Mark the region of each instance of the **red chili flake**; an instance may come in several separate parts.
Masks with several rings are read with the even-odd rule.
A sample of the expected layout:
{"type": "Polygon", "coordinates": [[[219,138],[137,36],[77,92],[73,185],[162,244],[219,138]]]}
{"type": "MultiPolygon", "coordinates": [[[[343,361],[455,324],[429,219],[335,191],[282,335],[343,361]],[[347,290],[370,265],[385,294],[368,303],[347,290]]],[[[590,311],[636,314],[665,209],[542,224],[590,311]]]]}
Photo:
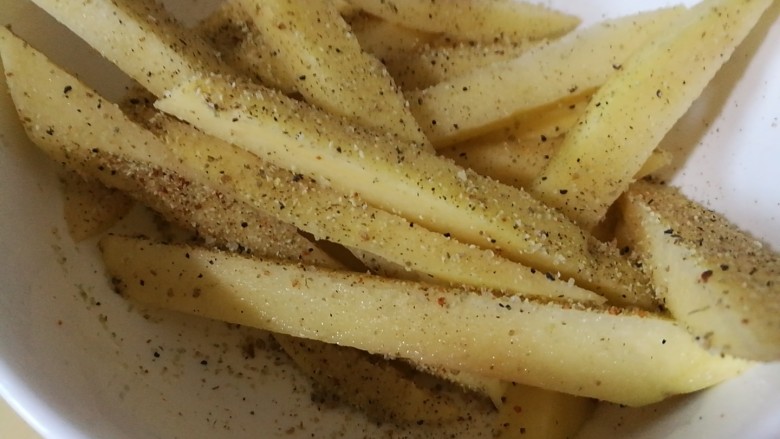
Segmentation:
{"type": "Polygon", "coordinates": [[[438,297],[437,301],[438,305],[443,307],[444,306],[446,305],[446,298],[442,296],[440,297],[438,297]]]}
{"type": "Polygon", "coordinates": [[[705,283],[706,283],[713,274],[713,271],[711,270],[707,270],[701,273],[701,281],[705,283]]]}

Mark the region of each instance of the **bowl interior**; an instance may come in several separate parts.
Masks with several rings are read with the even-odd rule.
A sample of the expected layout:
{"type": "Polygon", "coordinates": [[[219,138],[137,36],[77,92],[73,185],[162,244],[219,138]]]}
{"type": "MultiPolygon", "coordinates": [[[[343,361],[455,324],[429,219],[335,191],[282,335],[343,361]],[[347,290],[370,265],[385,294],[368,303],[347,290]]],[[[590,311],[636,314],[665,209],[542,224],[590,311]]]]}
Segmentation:
{"type": "MultiPolygon", "coordinates": [[[[0,255],[0,392],[45,436],[63,438],[113,437],[249,438],[261,433],[300,437],[366,437],[390,432],[392,427],[372,425],[359,414],[339,408],[324,408],[311,403],[308,383],[270,346],[264,332],[162,312],[137,310],[112,293],[102,271],[94,240],[73,244],[62,220],[61,194],[56,168],[26,140],[2,81],[0,88],[0,237],[4,249],[0,255]]],[[[693,197],[721,212],[775,248],[780,250],[780,174],[773,169],[780,160],[780,132],[780,57],[774,42],[780,41],[780,5],[777,1],[694,106],[666,138],[663,146],[676,154],[675,168],[667,177],[693,197]]],[[[773,416],[780,408],[780,364],[769,364],[707,391],[640,409],[627,409],[603,403],[580,437],[689,438],[773,437],[780,429],[780,420],[773,416]]],[[[109,64],[26,0],[0,0],[0,24],[11,24],[16,32],[110,98],[120,96],[128,82],[109,64]]],[[[641,2],[552,0],[549,4],[582,16],[586,23],[668,3],[664,0],[641,2]]],[[[168,1],[176,12],[190,19],[206,14],[216,1],[168,1]]],[[[133,227],[148,221],[147,213],[138,208],[124,223],[133,227]]],[[[431,432],[412,428],[407,435],[425,437],[431,432]]],[[[460,427],[449,433],[466,435],[460,427]]]]}

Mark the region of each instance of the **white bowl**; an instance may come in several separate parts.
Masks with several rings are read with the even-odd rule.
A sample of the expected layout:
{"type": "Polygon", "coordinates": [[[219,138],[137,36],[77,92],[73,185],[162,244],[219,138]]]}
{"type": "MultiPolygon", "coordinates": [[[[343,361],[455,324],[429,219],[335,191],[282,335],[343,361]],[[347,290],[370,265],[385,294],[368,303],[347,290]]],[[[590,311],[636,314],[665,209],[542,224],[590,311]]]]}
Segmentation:
{"type": "MultiPolygon", "coordinates": [[[[52,438],[234,438],[283,435],[289,437],[370,437],[390,428],[374,426],[348,410],[318,408],[310,403],[307,383],[270,349],[264,349],[262,332],[165,313],[142,315],[113,293],[103,275],[93,240],[76,245],[69,239],[61,215],[61,195],[54,167],[27,141],[2,84],[0,88],[0,238],[0,290],[0,392],[42,435],[52,438]]],[[[683,186],[686,193],[720,211],[779,250],[780,246],[780,171],[780,126],[780,22],[780,3],[775,3],[696,104],[664,142],[679,158],[672,182],[683,186]]],[[[624,437],[637,438],[766,438],[780,436],[780,364],[768,364],[707,391],[641,409],[629,409],[603,404],[581,434],[582,438],[624,437]]],[[[103,92],[115,97],[123,88],[113,68],[25,0],[0,0],[0,24],[12,23],[14,30],[103,92]]],[[[581,15],[586,23],[668,3],[664,0],[642,2],[553,0],[546,3],[581,15]]],[[[181,12],[204,14],[207,1],[179,2],[181,12]]]]}

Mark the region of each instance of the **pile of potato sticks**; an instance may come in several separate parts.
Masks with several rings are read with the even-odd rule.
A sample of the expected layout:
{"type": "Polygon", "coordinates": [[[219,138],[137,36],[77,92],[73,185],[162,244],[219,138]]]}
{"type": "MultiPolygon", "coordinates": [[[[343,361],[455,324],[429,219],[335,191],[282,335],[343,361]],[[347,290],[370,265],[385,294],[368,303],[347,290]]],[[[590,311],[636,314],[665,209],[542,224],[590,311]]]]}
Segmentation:
{"type": "MultiPolygon", "coordinates": [[[[554,433],[565,436],[582,424],[593,399],[638,406],[708,387],[745,370],[753,362],[780,358],[778,258],[718,216],[685,199],[673,189],[640,180],[669,163],[669,153],[655,149],[772,1],[706,0],[690,8],[677,7],[641,13],[578,29],[576,17],[535,5],[502,1],[437,2],[353,0],[229,0],[193,29],[185,29],[154,2],[34,0],[131,77],[143,88],[120,105],[112,104],[3,28],[0,49],[9,89],[29,136],[44,152],[86,181],[92,194],[111,188],[146,204],[171,221],[209,238],[215,247],[167,244],[111,235],[100,240],[104,259],[118,292],[138,302],[270,330],[301,369],[352,404],[398,421],[446,422],[458,417],[456,397],[413,382],[391,362],[376,362],[366,352],[398,360],[491,398],[496,404],[542,391],[557,396],[555,405],[535,403],[542,418],[575,415],[554,433]],[[316,241],[337,243],[365,272],[350,270],[316,241]],[[710,232],[691,227],[687,218],[712,216],[710,232]],[[354,376],[353,386],[333,385],[354,376]]],[[[99,212],[110,220],[125,211],[125,198],[99,212]]]]}

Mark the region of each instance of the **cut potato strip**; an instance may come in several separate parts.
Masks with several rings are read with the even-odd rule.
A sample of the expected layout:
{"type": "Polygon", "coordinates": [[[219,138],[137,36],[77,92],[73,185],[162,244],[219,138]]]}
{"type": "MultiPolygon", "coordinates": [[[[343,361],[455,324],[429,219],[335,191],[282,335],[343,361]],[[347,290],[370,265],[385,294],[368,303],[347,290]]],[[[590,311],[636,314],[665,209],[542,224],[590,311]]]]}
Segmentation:
{"type": "Polygon", "coordinates": [[[560,39],[535,47],[518,58],[477,69],[468,74],[407,95],[413,113],[435,147],[440,148],[474,137],[507,124],[518,114],[555,102],[574,93],[584,93],[603,84],[641,44],[664,30],[684,9],[679,7],[636,14],[608,21],[572,33],[560,39]]]}
{"type": "MultiPolygon", "coordinates": [[[[359,14],[347,20],[351,30],[359,42],[362,49],[367,52],[372,54],[386,65],[389,60],[394,60],[408,56],[413,53],[424,48],[427,44],[438,39],[438,35],[409,28],[400,24],[392,23],[372,15],[366,14],[359,14]]],[[[392,75],[396,82],[397,77],[392,75]]]]}
{"type": "Polygon", "coordinates": [[[595,407],[595,401],[591,399],[560,393],[529,386],[512,383],[507,389],[502,406],[495,424],[497,432],[496,439],[569,439],[575,437],[580,428],[590,417],[595,407]]]}
{"type": "Polygon", "coordinates": [[[369,275],[323,271],[315,268],[252,260],[215,251],[181,246],[170,246],[110,235],[101,241],[102,254],[116,290],[130,299],[147,304],[287,334],[355,347],[366,351],[432,365],[450,367],[547,389],[634,406],[652,403],[674,394],[694,391],[717,383],[744,371],[750,364],[730,357],[710,354],[696,343],[690,334],[672,321],[643,312],[638,314],[614,308],[599,310],[539,303],[517,297],[503,297],[387,279],[369,275]]]}
{"type": "MultiPolygon", "coordinates": [[[[502,398],[507,385],[504,381],[459,370],[452,370],[440,367],[436,368],[419,364],[412,365],[418,369],[459,385],[464,388],[488,396],[496,407],[500,407],[502,398]]],[[[350,249],[351,253],[367,266],[371,273],[388,278],[419,282],[426,282],[430,283],[432,279],[424,273],[408,270],[401,266],[380,256],[369,253],[359,249],[350,249]]]]}
{"type": "MultiPolygon", "coordinates": [[[[440,151],[441,155],[453,159],[456,164],[465,167],[509,185],[521,188],[528,188],[541,173],[559,148],[565,137],[506,140],[501,142],[493,142],[482,144],[472,144],[461,146],[457,146],[440,151]]],[[[672,158],[671,154],[662,150],[653,151],[635,177],[637,179],[645,177],[669,165],[672,158]]]]}
{"type": "Polygon", "coordinates": [[[573,16],[538,5],[524,2],[501,0],[423,0],[395,0],[391,2],[383,0],[347,0],[350,4],[393,23],[432,33],[444,33],[453,38],[462,41],[491,42],[497,40],[518,41],[558,36],[564,34],[577,26],[581,20],[573,16]]]}
{"type": "Polygon", "coordinates": [[[638,181],[627,194],[621,204],[627,226],[625,230],[631,238],[645,264],[652,272],[658,294],[671,314],[694,334],[712,347],[732,355],[758,360],[773,361],[780,359],[780,256],[765,245],[740,230],[721,215],[687,199],[675,189],[638,181]]]}
{"type": "Polygon", "coordinates": [[[593,94],[587,92],[574,94],[539,108],[519,114],[512,119],[510,124],[480,136],[458,143],[453,147],[475,147],[485,145],[489,146],[509,140],[539,140],[555,138],[564,135],[578,122],[593,94]]]}
{"type": "Polygon", "coordinates": [[[286,79],[295,83],[294,89],[302,95],[306,101],[331,113],[341,115],[354,124],[398,135],[400,139],[414,142],[430,150],[430,144],[407,107],[405,99],[380,61],[362,50],[359,43],[334,5],[327,1],[287,0],[237,0],[250,18],[254,26],[252,31],[271,52],[272,56],[266,57],[266,63],[277,64],[276,69],[284,73],[286,79]]]}
{"type": "Polygon", "coordinates": [[[682,116],[757,21],[773,0],[704,0],[671,24],[667,31],[641,48],[593,97],[586,112],[534,184],[532,190],[541,200],[560,209],[586,229],[594,227],[602,218],[609,207],[628,187],[639,169],[673,124],[682,116]]]}
{"type": "Polygon", "coordinates": [[[354,193],[373,205],[405,217],[413,229],[419,225],[466,243],[497,251],[504,256],[544,272],[550,278],[574,279],[579,285],[599,292],[615,303],[653,307],[653,302],[642,274],[613,248],[600,243],[555,211],[540,203],[524,192],[458,167],[443,158],[375,134],[349,126],[344,120],[318,111],[271,90],[218,77],[196,79],[174,90],[155,104],[158,108],[189,122],[211,135],[221,138],[281,167],[317,177],[342,193],[354,193]]]}
{"type": "Polygon", "coordinates": [[[162,96],[166,90],[174,87],[185,79],[204,72],[227,72],[226,68],[212,49],[195,35],[177,25],[155,0],[33,0],[33,2],[66,26],[139,83],[157,96],[162,96]]]}
{"type": "Polygon", "coordinates": [[[77,242],[96,236],[109,228],[128,213],[133,205],[133,200],[124,193],[107,187],[96,179],[86,179],[74,172],[67,172],[62,176],[64,196],[64,217],[71,238],[77,242]]]}
{"type": "MultiPolygon", "coordinates": [[[[171,174],[171,181],[159,181],[159,192],[164,193],[167,186],[199,191],[198,186],[210,188],[199,202],[221,203],[222,198],[247,204],[249,210],[277,218],[311,234],[316,238],[333,241],[375,253],[412,270],[416,270],[456,285],[466,284],[498,291],[557,299],[602,303],[603,297],[563,281],[551,281],[544,274],[481,249],[417,226],[400,217],[371,207],[355,196],[343,196],[301,175],[270,166],[255,156],[197,131],[186,125],[163,118],[161,130],[167,134],[166,143],[127,118],[117,107],[51,63],[43,56],[4,29],[0,29],[2,56],[10,91],[31,138],[59,161],[78,166],[82,161],[98,177],[107,175],[118,179],[126,171],[139,184],[158,173],[171,174]],[[106,159],[107,154],[125,166],[119,173],[106,163],[94,162],[106,159]]],[[[206,221],[212,216],[216,225],[226,218],[215,217],[209,209],[185,209],[206,221]]],[[[229,214],[224,225],[242,225],[247,215],[229,214]]]]}
{"type": "Polygon", "coordinates": [[[279,63],[272,62],[273,52],[253,31],[250,17],[237,0],[226,0],[216,10],[197,25],[195,31],[218,52],[221,60],[232,67],[240,74],[256,82],[279,90],[289,95],[296,93],[295,81],[290,78],[279,63]]]}

